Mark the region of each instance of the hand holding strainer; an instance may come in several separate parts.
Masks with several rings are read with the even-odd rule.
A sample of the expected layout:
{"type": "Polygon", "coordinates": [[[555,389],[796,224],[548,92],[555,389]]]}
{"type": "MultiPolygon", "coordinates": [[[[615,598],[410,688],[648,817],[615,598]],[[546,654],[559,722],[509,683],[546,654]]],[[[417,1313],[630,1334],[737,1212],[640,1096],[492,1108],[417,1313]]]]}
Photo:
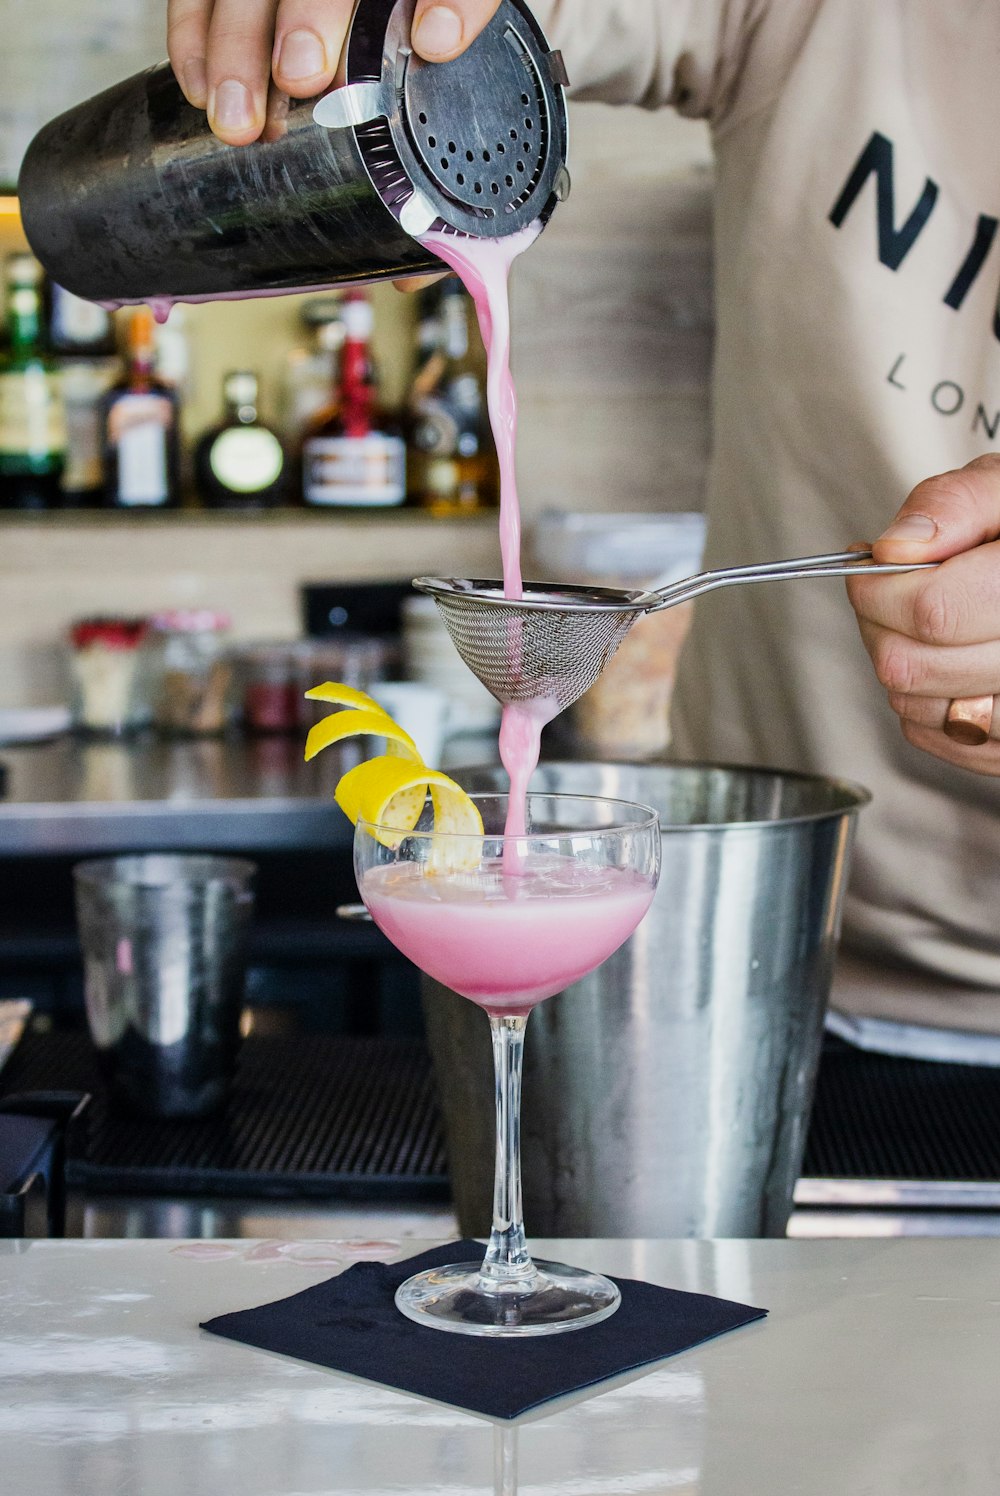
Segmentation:
{"type": "Polygon", "coordinates": [[[526,584],[521,599],[506,599],[501,583],[476,579],[416,578],[413,585],[434,598],[450,635],[464,663],[499,702],[547,702],[550,717],[572,704],[595,683],[633,624],[642,616],[685,602],[720,587],[776,580],[913,571],[937,563],[875,563],[869,549],[708,571],[653,591],[634,591],[575,585],[526,584]]]}

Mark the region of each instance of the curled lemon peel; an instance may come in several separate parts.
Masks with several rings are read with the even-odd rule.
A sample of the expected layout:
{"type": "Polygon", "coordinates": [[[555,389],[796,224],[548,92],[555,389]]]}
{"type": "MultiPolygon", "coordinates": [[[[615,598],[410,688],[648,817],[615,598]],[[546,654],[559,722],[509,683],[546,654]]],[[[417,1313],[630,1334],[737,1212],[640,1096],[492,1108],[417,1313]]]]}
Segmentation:
{"type": "Polygon", "coordinates": [[[381,709],[377,711],[348,709],[329,715],[313,726],[308,733],[305,748],[305,760],[309,761],[325,748],[352,736],[383,736],[387,742],[387,753],[391,756],[400,756],[418,764],[423,761],[412,738],[381,709]]]}
{"type": "Polygon", "coordinates": [[[434,816],[434,830],[457,839],[432,843],[427,867],[435,871],[470,870],[478,866],[484,829],[480,813],[466,792],[452,778],[425,765],[413,740],[374,699],[350,686],[327,682],[304,693],[309,699],[327,701],[342,708],[314,725],[306,738],[305,757],[308,762],[325,748],[354,736],[377,736],[386,740],[386,752],[356,765],[341,776],[334,792],[337,803],[352,822],[365,821],[381,843],[393,849],[416,827],[430,793],[434,816]]]}
{"type": "Polygon", "coordinates": [[[309,689],[304,693],[306,699],[324,701],[338,706],[377,712],[384,716],[388,715],[384,708],[372,697],[359,689],[340,683],[326,682],[309,689]]]}
{"type": "Polygon", "coordinates": [[[385,755],[362,762],[344,774],[335,788],[335,800],[354,825],[360,818],[377,825],[387,807],[391,806],[392,813],[391,826],[401,834],[395,838],[382,838],[388,846],[396,846],[405,834],[416,826],[426,802],[426,779],[422,776],[429,772],[421,763],[416,765],[385,755]]]}

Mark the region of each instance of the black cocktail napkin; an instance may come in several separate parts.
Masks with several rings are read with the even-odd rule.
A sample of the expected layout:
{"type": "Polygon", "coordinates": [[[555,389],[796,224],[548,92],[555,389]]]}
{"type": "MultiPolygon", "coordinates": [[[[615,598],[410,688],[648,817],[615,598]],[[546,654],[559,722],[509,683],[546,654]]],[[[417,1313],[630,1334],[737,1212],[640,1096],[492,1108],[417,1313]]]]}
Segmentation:
{"type": "Polygon", "coordinates": [[[517,1340],[456,1334],[416,1325],[394,1306],[394,1291],[408,1277],[427,1268],[455,1262],[482,1260],[483,1244],[466,1239],[393,1264],[359,1263],[328,1281],[259,1308],[222,1315],[200,1326],[211,1332],[256,1347],[285,1354],[494,1418],[513,1418],[549,1400],[652,1363],[765,1316],[768,1311],[712,1297],[669,1289],[634,1280],[615,1279],[623,1297],[617,1312],[598,1324],[569,1332],[517,1340]]]}

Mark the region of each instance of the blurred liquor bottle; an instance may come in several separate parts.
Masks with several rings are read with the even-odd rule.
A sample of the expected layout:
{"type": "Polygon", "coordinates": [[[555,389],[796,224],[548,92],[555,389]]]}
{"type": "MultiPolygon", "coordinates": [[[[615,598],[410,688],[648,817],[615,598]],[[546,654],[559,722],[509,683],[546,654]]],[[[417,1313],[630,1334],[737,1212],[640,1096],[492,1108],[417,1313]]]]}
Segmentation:
{"type": "Polygon", "coordinates": [[[54,354],[66,358],[81,358],[90,359],[112,357],[117,353],[113,320],[110,313],[100,306],[76,296],[54,282],[46,281],[46,303],[49,347],[54,354]]]}
{"type": "Polygon", "coordinates": [[[299,323],[306,340],[290,349],[284,360],[280,375],[278,403],[278,430],[288,447],[297,447],[307,426],[318,413],[330,405],[333,386],[338,373],[340,352],[345,336],[339,296],[312,297],[300,306],[299,323]]]}
{"type": "Polygon", "coordinates": [[[103,501],[104,472],[103,467],[101,402],[122,371],[117,355],[113,316],[101,307],[77,297],[55,283],[48,282],[46,300],[49,345],[60,366],[67,432],[66,461],[61,483],[63,506],[69,508],[99,507],[103,501]]]}
{"type": "Polygon", "coordinates": [[[262,508],[279,505],[285,496],[287,465],[285,450],[278,436],[260,420],[258,412],[258,376],[252,371],[236,371],[226,374],[223,383],[224,412],[220,422],[205,432],[197,443],[194,456],[195,485],[200,502],[207,508],[262,508]]]}
{"type": "Polygon", "coordinates": [[[474,311],[470,297],[459,282],[450,278],[426,294],[437,294],[437,337],[428,307],[422,308],[418,341],[417,369],[411,388],[409,403],[409,488],[414,500],[433,514],[445,516],[484,511],[498,503],[498,471],[486,404],[484,355],[474,328],[474,311]]]}
{"type": "Polygon", "coordinates": [[[128,354],[126,376],[108,392],[101,404],[104,463],[104,502],[108,507],[140,511],[160,510],[180,505],[179,399],[176,390],[161,379],[155,369],[155,337],[153,317],[148,308],[140,307],[132,311],[128,327],[128,354]]]}
{"type": "Polygon", "coordinates": [[[373,312],[365,292],[351,291],[342,303],[344,338],[337,384],[331,393],[331,401],[306,427],[302,444],[302,498],[307,506],[338,508],[384,508],[402,506],[406,497],[406,444],[395,424],[379,405],[370,345],[373,326],[373,312]]]}
{"type": "Polygon", "coordinates": [[[42,268],[30,254],[16,252],[7,259],[5,269],[7,317],[7,343],[0,356],[0,509],[33,510],[59,508],[61,479],[66,458],[66,423],[58,366],[46,348],[43,329],[42,268]]]}

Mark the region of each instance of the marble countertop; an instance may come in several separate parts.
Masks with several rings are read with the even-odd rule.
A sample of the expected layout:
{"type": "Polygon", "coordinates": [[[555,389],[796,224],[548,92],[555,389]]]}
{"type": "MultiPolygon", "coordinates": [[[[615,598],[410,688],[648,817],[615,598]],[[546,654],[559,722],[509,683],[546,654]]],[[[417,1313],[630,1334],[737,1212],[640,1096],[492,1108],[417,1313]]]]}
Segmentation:
{"type": "Polygon", "coordinates": [[[532,1243],[541,1255],[768,1307],[769,1319],[664,1361],[650,1371],[547,1407],[509,1426],[207,1335],[196,1327],[207,1316],[293,1294],[365,1255],[411,1255],[422,1243],[105,1240],[0,1243],[0,1404],[4,1490],[59,1496],[327,1496],[331,1493],[519,1493],[523,1496],[662,1496],[885,1496],[897,1492],[951,1496],[994,1496],[1000,1484],[1000,1423],[995,1410],[1000,1356],[1000,1276],[996,1248],[989,1241],[576,1241],[532,1243]]]}

